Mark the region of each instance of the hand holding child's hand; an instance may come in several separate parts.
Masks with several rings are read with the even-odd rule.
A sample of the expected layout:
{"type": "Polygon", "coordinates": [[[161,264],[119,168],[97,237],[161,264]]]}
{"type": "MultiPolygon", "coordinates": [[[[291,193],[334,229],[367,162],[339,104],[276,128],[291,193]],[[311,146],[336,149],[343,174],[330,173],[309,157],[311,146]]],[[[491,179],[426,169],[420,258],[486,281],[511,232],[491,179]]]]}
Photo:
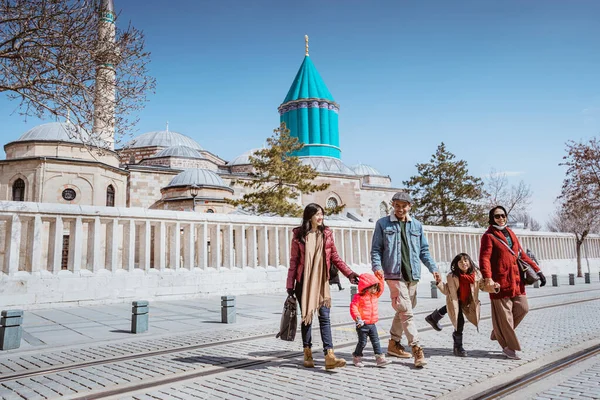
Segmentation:
{"type": "Polygon", "coordinates": [[[374,274],[377,278],[381,278],[380,279],[384,277],[384,275],[383,270],[376,270],[374,273],[374,274]]]}
{"type": "Polygon", "coordinates": [[[438,284],[442,282],[442,278],[440,274],[436,272],[436,273],[433,274],[436,284],[438,284]]]}

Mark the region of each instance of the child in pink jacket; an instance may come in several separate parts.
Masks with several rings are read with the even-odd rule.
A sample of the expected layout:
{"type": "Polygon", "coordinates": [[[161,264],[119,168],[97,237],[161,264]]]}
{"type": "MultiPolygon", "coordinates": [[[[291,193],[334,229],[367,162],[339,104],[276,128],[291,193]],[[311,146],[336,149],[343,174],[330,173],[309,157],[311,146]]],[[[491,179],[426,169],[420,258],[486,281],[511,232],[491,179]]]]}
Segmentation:
{"type": "Polygon", "coordinates": [[[376,366],[381,367],[388,365],[391,361],[386,360],[381,348],[376,325],[375,325],[378,320],[378,299],[383,294],[384,288],[384,283],[383,276],[379,277],[369,273],[360,274],[358,286],[358,293],[353,296],[350,306],[350,313],[353,319],[356,323],[356,329],[358,337],[358,343],[353,354],[353,362],[356,367],[363,367],[362,359],[363,355],[363,351],[367,343],[367,338],[369,338],[373,347],[376,359],[376,366]]]}

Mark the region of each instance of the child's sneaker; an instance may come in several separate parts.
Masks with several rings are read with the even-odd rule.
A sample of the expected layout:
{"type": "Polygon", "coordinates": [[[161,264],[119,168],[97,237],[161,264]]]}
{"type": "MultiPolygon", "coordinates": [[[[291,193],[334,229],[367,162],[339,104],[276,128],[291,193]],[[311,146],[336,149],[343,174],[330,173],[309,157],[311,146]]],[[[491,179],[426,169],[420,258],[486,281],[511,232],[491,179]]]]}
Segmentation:
{"type": "Polygon", "coordinates": [[[384,354],[379,354],[381,355],[376,355],[376,363],[377,367],[384,367],[392,363],[392,361],[386,359],[384,354]]]}
{"type": "Polygon", "coordinates": [[[353,356],[353,362],[354,366],[359,367],[364,367],[364,364],[362,362],[362,357],[358,356],[353,356]]]}

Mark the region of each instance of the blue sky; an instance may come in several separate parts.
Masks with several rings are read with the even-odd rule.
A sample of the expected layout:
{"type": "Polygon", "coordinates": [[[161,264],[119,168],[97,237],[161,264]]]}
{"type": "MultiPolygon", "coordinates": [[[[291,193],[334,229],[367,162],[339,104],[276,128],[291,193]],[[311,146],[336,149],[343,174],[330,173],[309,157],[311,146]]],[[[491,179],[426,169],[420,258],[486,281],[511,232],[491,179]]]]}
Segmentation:
{"type": "MultiPolygon", "coordinates": [[[[362,161],[391,176],[396,187],[416,173],[415,163],[428,161],[442,140],[457,157],[468,161],[471,174],[482,177],[493,169],[510,172],[512,184],[522,179],[535,191],[531,214],[542,223],[553,209],[565,173],[559,165],[568,139],[585,140],[597,134],[600,128],[600,1],[525,1],[311,1],[294,2],[270,1],[199,1],[115,0],[116,9],[121,10],[120,25],[130,21],[146,33],[147,48],[152,52],[151,72],[157,79],[157,92],[151,96],[134,135],[163,128],[168,120],[170,129],[191,136],[208,150],[228,160],[249,149],[260,146],[278,124],[277,107],[284,98],[304,57],[304,34],[310,35],[310,56],[340,107],[340,138],[343,160],[348,166],[362,161]]],[[[31,118],[25,123],[15,110],[16,105],[0,97],[3,142],[13,140],[40,121],[31,118]]]]}

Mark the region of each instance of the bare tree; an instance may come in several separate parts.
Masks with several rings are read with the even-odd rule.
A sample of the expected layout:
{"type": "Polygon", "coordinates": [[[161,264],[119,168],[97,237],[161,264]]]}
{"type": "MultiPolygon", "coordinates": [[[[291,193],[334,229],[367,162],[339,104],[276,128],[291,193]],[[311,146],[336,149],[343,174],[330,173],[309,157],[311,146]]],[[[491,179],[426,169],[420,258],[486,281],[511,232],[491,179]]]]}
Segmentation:
{"type": "Polygon", "coordinates": [[[559,198],[598,210],[600,210],[600,141],[595,137],[586,142],[579,142],[569,141],[566,145],[567,155],[563,157],[564,162],[559,165],[567,166],[566,176],[564,180],[561,194],[559,198]]]}
{"type": "Polygon", "coordinates": [[[527,212],[514,212],[511,215],[511,222],[515,222],[523,224],[523,229],[528,229],[532,231],[539,231],[542,227],[540,223],[536,220],[527,212]]]}
{"type": "Polygon", "coordinates": [[[597,212],[593,208],[573,202],[561,203],[558,208],[548,221],[547,226],[548,230],[552,232],[566,232],[575,234],[575,240],[577,264],[577,276],[582,278],[581,255],[581,249],[584,242],[589,234],[597,232],[600,228],[600,219],[597,215],[597,212]]]}
{"type": "Polygon", "coordinates": [[[86,144],[99,145],[101,139],[92,129],[94,122],[94,101],[98,87],[114,87],[112,95],[106,97],[112,103],[103,105],[112,118],[109,125],[116,127],[115,140],[130,131],[137,121],[135,113],[143,107],[148,93],[154,90],[156,80],[148,75],[149,52],[145,50],[143,33],[130,25],[123,29],[117,28],[109,43],[99,36],[99,24],[106,20],[106,15],[99,15],[101,0],[0,0],[0,92],[6,92],[8,97],[19,102],[18,108],[21,115],[43,118],[54,117],[70,118],[71,122],[78,127],[72,132],[89,132],[81,135],[86,144]],[[98,68],[110,68],[115,72],[111,74],[97,74],[98,68]]]}
{"type": "Polygon", "coordinates": [[[485,179],[484,186],[485,195],[484,198],[486,205],[490,208],[498,205],[502,205],[510,216],[515,215],[526,215],[529,207],[531,203],[531,199],[533,194],[531,187],[522,180],[516,185],[509,185],[506,173],[497,172],[495,169],[491,169],[489,176],[485,179]]]}

